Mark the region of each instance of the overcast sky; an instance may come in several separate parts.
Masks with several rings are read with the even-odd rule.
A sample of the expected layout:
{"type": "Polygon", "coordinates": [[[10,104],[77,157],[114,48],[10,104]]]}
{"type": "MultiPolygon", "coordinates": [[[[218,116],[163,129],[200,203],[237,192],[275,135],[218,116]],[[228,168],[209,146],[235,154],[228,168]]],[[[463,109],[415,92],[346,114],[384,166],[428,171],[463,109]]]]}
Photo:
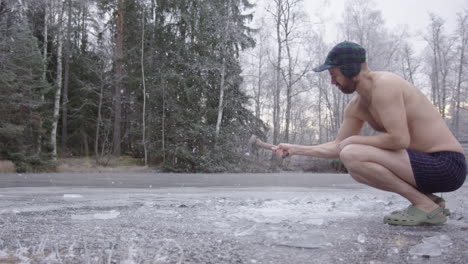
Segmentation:
{"type": "MultiPolygon", "coordinates": [[[[420,33],[425,30],[429,24],[429,13],[432,12],[444,18],[446,22],[446,29],[452,32],[455,27],[457,18],[456,13],[468,8],[468,0],[373,0],[377,5],[377,9],[381,11],[386,24],[389,29],[394,29],[397,27],[406,26],[412,34],[420,33]]],[[[314,21],[314,16],[318,14],[326,19],[325,24],[327,32],[327,40],[333,42],[337,42],[336,35],[336,23],[341,20],[345,4],[347,0],[304,0],[305,9],[311,16],[314,21]]],[[[421,37],[415,37],[413,42],[419,51],[424,45],[421,37]]]]}

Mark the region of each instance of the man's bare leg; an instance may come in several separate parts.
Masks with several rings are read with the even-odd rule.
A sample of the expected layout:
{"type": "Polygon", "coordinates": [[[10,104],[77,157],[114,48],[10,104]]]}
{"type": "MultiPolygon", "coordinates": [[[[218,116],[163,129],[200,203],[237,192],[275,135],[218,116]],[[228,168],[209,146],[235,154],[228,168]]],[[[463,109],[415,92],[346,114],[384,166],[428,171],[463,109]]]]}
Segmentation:
{"type": "Polygon", "coordinates": [[[427,212],[431,212],[438,207],[430,196],[422,193],[416,189],[416,183],[407,152],[404,150],[393,151],[381,149],[365,145],[353,144],[345,147],[340,154],[340,158],[348,170],[351,176],[357,181],[375,188],[400,194],[407,199],[416,207],[427,212]]]}

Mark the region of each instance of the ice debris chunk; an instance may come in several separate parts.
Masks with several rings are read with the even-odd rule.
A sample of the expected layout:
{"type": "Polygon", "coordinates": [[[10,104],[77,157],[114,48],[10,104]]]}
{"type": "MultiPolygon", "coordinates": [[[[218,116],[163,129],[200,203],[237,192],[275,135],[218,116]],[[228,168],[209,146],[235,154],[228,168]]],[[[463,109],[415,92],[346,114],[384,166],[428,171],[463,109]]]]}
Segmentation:
{"type": "Polygon", "coordinates": [[[361,233],[361,234],[358,235],[357,240],[359,243],[364,244],[366,241],[366,237],[365,235],[361,233]]]}
{"type": "Polygon", "coordinates": [[[438,245],[443,248],[451,246],[453,244],[452,241],[448,235],[442,234],[443,235],[429,237],[427,238],[423,238],[422,242],[423,241],[425,243],[429,243],[438,245]]]}
{"type": "Polygon", "coordinates": [[[439,256],[442,254],[442,250],[440,246],[436,244],[428,243],[422,243],[412,247],[409,252],[411,255],[416,256],[428,256],[432,257],[439,256]]]}
{"type": "Polygon", "coordinates": [[[284,234],[278,234],[278,237],[272,239],[277,243],[274,244],[281,246],[300,248],[307,249],[316,249],[323,248],[327,246],[327,242],[323,234],[316,232],[310,231],[308,232],[292,234],[288,234],[286,237],[284,234]]]}
{"type": "Polygon", "coordinates": [[[97,219],[104,220],[113,219],[117,218],[120,214],[120,212],[115,210],[111,210],[111,211],[103,213],[98,213],[94,214],[94,218],[97,219]]]}
{"type": "Polygon", "coordinates": [[[76,199],[83,198],[83,196],[78,194],[64,194],[63,197],[65,199],[76,199]]]}
{"type": "Polygon", "coordinates": [[[79,215],[73,215],[71,216],[72,220],[85,220],[83,221],[96,219],[99,220],[106,220],[113,219],[117,218],[120,214],[120,212],[115,210],[111,210],[111,211],[100,213],[91,214],[79,215]]]}
{"type": "Polygon", "coordinates": [[[449,236],[445,235],[437,235],[439,236],[435,236],[424,238],[422,239],[422,243],[418,244],[411,248],[409,252],[411,255],[418,256],[427,256],[431,257],[438,256],[442,255],[442,248],[444,248],[448,247],[453,244],[452,241],[449,236]]]}

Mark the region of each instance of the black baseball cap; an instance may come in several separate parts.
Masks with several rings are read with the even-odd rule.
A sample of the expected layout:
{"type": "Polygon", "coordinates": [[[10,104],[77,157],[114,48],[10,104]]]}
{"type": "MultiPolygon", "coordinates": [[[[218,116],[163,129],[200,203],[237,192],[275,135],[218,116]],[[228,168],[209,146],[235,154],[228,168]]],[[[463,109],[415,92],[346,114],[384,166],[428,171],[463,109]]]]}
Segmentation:
{"type": "Polygon", "coordinates": [[[335,67],[347,65],[355,65],[360,67],[360,64],[366,61],[366,52],[364,48],[358,44],[353,42],[345,41],[336,45],[328,54],[326,58],[325,63],[313,69],[314,72],[319,72],[335,67]]]}

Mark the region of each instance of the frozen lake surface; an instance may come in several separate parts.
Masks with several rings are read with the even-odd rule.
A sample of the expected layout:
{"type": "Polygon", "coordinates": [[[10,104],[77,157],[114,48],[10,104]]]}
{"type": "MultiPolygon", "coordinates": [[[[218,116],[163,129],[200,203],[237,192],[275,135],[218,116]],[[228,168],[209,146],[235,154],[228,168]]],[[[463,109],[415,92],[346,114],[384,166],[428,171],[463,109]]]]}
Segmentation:
{"type": "MultiPolygon", "coordinates": [[[[81,187],[74,183],[69,186],[64,182],[58,186],[26,187],[21,184],[16,187],[0,188],[0,263],[245,263],[468,263],[468,185],[453,193],[443,194],[453,214],[446,224],[439,226],[403,227],[383,225],[383,216],[391,211],[407,207],[407,202],[398,196],[349,182],[346,175],[336,176],[336,183],[328,179],[325,184],[308,174],[303,175],[283,174],[272,175],[270,179],[289,177],[293,183],[296,178],[304,178],[306,187],[290,186],[282,182],[258,184],[252,180],[261,176],[242,174],[228,176],[234,178],[239,177],[240,186],[208,184],[213,177],[227,178],[224,174],[204,176],[187,174],[174,177],[178,184],[160,186],[150,180],[144,184],[147,188],[135,188],[104,186],[97,188],[81,187]],[[182,182],[192,182],[186,187],[175,187],[182,182]],[[319,187],[310,187],[316,180],[319,187]]],[[[110,183],[123,175],[107,174],[110,183]]],[[[154,177],[164,177],[171,178],[169,174],[154,177]]],[[[73,182],[79,182],[74,174],[73,182]]]]}

